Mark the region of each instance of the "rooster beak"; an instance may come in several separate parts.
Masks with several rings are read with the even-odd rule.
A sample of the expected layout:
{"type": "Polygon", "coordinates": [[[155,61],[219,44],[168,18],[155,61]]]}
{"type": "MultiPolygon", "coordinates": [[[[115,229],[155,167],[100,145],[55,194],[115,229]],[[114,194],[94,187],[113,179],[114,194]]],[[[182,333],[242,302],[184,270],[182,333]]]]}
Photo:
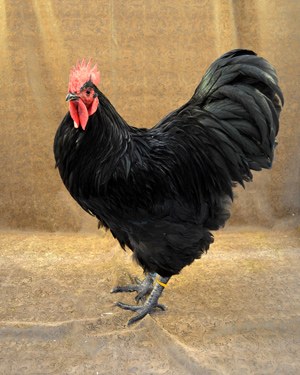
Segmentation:
{"type": "Polygon", "coordinates": [[[68,93],[66,97],[66,101],[73,101],[79,99],[79,98],[76,94],[70,93],[68,93]]]}

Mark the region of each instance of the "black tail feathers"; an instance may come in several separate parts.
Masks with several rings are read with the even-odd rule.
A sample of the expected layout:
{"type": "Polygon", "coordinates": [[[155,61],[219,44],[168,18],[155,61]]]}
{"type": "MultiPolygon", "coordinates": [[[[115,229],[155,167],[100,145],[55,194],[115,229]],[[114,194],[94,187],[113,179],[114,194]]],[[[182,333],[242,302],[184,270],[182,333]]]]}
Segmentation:
{"type": "MultiPolygon", "coordinates": [[[[250,169],[257,170],[271,167],[276,143],[275,138],[279,129],[279,115],[284,101],[282,92],[279,86],[276,72],[273,66],[263,58],[256,55],[253,51],[237,49],[224,54],[210,66],[196,90],[193,97],[207,114],[210,114],[211,121],[206,121],[213,136],[226,143],[230,142],[232,146],[238,154],[245,162],[250,169]]],[[[251,172],[241,171],[244,180],[251,179],[251,172]]]]}

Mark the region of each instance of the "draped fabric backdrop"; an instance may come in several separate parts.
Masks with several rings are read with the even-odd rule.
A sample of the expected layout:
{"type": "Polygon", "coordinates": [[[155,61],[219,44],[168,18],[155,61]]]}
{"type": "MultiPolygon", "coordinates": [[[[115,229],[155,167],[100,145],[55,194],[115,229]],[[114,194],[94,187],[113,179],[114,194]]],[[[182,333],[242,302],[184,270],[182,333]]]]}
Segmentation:
{"type": "Polygon", "coordinates": [[[189,99],[209,64],[222,53],[237,47],[252,49],[275,65],[285,97],[286,103],[281,119],[281,127],[275,161],[273,170],[254,174],[254,183],[247,184],[246,190],[237,189],[237,198],[234,204],[231,225],[242,224],[272,226],[296,226],[300,206],[299,145],[300,138],[299,125],[300,86],[299,81],[300,40],[299,27],[300,1],[294,0],[210,0],[171,1],[165,0],[109,0],[80,1],[76,0],[0,0],[1,92],[1,137],[0,158],[1,164],[0,227],[4,228],[58,231],[96,230],[96,222],[80,209],[65,190],[55,169],[52,148],[54,134],[67,109],[65,101],[70,67],[81,57],[91,58],[98,63],[102,76],[100,88],[128,122],[137,126],[151,127],[163,116],[189,99]]]}

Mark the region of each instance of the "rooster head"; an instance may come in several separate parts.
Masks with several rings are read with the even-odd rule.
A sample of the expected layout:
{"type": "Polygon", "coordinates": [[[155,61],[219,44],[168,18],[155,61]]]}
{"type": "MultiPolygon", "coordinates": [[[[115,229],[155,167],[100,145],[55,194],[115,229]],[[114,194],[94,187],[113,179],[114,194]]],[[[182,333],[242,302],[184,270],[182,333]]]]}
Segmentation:
{"type": "Polygon", "coordinates": [[[69,108],[70,114],[74,122],[74,127],[76,128],[80,127],[85,130],[89,117],[96,112],[99,102],[98,96],[96,90],[96,86],[100,81],[100,75],[96,65],[91,66],[91,61],[87,62],[83,59],[82,62],[78,62],[76,66],[72,67],[69,80],[68,93],[66,99],[69,103],[69,108]]]}

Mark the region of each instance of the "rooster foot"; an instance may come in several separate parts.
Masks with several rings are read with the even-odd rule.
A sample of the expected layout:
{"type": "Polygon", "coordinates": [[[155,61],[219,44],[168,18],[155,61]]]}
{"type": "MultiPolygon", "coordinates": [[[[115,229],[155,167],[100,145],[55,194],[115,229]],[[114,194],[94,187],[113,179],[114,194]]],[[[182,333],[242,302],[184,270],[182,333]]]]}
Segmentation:
{"type": "Polygon", "coordinates": [[[111,291],[111,293],[133,292],[138,292],[135,298],[136,302],[143,301],[145,300],[146,296],[152,292],[154,279],[156,275],[155,273],[148,273],[143,281],[141,281],[137,278],[135,278],[136,284],[133,284],[125,286],[118,286],[114,287],[111,291]]]}
{"type": "Polygon", "coordinates": [[[158,308],[164,311],[167,308],[163,305],[158,303],[158,300],[161,295],[164,288],[169,279],[170,278],[160,278],[160,279],[155,286],[143,306],[138,306],[125,304],[121,302],[117,302],[116,305],[117,306],[123,309],[132,311],[137,312],[137,315],[132,318],[128,321],[128,325],[130,325],[140,320],[150,313],[152,313],[155,308],[158,308]]]}

